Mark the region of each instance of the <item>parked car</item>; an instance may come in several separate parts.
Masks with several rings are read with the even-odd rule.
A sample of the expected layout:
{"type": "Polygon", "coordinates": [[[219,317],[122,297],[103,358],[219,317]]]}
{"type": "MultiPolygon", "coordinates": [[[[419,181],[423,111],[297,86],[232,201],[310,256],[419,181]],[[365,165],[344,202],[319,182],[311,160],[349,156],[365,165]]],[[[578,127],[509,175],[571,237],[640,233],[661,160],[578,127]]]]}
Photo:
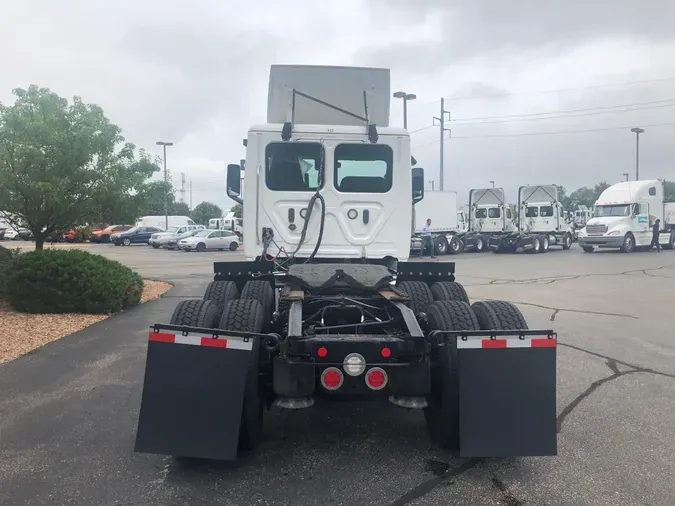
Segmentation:
{"type": "Polygon", "coordinates": [[[110,236],[110,241],[116,246],[128,246],[135,243],[148,243],[149,240],[153,233],[159,232],[159,229],[152,227],[134,227],[126,231],[120,233],[116,233],[110,236]]]}
{"type": "Polygon", "coordinates": [[[201,252],[216,249],[220,251],[227,249],[231,251],[237,250],[239,246],[238,237],[231,232],[218,230],[201,230],[194,235],[188,238],[182,239],[178,242],[178,246],[181,250],[188,251],[195,250],[201,252]]]}
{"type": "Polygon", "coordinates": [[[169,240],[190,231],[198,231],[207,228],[202,225],[188,225],[184,226],[170,226],[166,232],[161,231],[152,235],[148,243],[154,248],[159,248],[167,244],[169,240]]]}
{"type": "Polygon", "coordinates": [[[193,236],[199,232],[204,229],[197,230],[191,230],[183,233],[169,238],[167,242],[163,246],[170,250],[179,249],[178,244],[180,240],[188,238],[193,236]]]}
{"type": "Polygon", "coordinates": [[[90,239],[92,234],[96,231],[101,231],[101,229],[92,229],[90,233],[89,227],[77,227],[67,232],[62,235],[63,240],[70,243],[77,242],[84,242],[90,239]]]}
{"type": "Polygon", "coordinates": [[[133,227],[130,225],[111,225],[102,230],[97,232],[93,231],[90,238],[90,242],[102,243],[106,243],[110,242],[110,238],[112,234],[118,233],[130,230],[133,227]]]}

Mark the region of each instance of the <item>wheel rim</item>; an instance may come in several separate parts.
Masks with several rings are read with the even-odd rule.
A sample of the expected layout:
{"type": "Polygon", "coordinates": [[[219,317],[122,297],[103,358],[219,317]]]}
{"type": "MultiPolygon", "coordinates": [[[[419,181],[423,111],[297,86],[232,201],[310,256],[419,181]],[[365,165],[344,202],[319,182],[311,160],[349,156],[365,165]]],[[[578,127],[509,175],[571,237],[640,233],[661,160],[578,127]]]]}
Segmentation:
{"type": "Polygon", "coordinates": [[[631,236],[627,236],[625,240],[625,245],[626,249],[631,249],[632,247],[632,240],[631,236]]]}
{"type": "Polygon", "coordinates": [[[460,244],[458,240],[455,239],[457,238],[453,238],[451,245],[452,250],[456,252],[457,251],[459,250],[460,244]]]}
{"type": "Polygon", "coordinates": [[[441,254],[445,253],[446,249],[447,249],[446,245],[443,240],[439,240],[437,244],[437,248],[436,248],[438,253],[441,254]]]}
{"type": "Polygon", "coordinates": [[[482,239],[478,239],[476,245],[476,249],[478,250],[482,250],[483,248],[483,243],[482,239]]]}
{"type": "Polygon", "coordinates": [[[129,239],[125,239],[123,242],[123,243],[125,246],[129,246],[130,245],[130,241],[129,239]]]}
{"type": "Polygon", "coordinates": [[[536,238],[534,244],[534,249],[535,251],[539,250],[540,246],[540,242],[538,238],[536,238]]]}
{"type": "Polygon", "coordinates": [[[571,239],[569,235],[567,235],[565,239],[565,244],[569,246],[571,243],[571,239]]]}

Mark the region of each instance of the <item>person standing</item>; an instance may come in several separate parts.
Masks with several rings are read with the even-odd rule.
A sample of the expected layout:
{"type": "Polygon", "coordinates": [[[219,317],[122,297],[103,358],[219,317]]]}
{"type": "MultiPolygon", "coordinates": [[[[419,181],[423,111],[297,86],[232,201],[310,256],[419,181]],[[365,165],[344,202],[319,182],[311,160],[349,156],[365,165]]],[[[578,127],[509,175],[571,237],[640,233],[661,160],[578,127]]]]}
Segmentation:
{"type": "Polygon", "coordinates": [[[659,242],[660,223],[660,219],[656,219],[652,228],[652,240],[650,246],[650,251],[655,245],[658,253],[662,250],[661,249],[659,242]]]}
{"type": "Polygon", "coordinates": [[[432,242],[431,231],[431,227],[432,219],[428,218],[425,225],[422,226],[421,231],[421,237],[422,243],[419,258],[423,258],[425,249],[428,247],[430,254],[431,258],[435,258],[432,242]]]}

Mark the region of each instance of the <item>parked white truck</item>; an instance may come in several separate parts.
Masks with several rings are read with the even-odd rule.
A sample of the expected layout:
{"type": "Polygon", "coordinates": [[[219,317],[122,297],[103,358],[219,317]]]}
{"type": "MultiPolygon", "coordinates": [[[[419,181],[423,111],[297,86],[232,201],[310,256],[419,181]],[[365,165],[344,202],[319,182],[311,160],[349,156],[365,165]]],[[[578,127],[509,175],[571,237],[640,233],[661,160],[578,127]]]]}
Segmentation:
{"type": "Polygon", "coordinates": [[[520,186],[518,194],[518,215],[517,232],[490,237],[489,246],[492,251],[500,253],[521,251],[531,253],[546,253],[552,245],[559,245],[565,250],[570,248],[574,239],[573,232],[570,226],[566,221],[563,206],[558,199],[558,191],[556,185],[534,185],[530,186],[520,186]]]}
{"type": "Polygon", "coordinates": [[[240,218],[236,218],[233,213],[228,213],[225,217],[209,219],[208,228],[214,230],[225,230],[233,232],[242,239],[243,235],[243,220],[240,218]]]}
{"type": "Polygon", "coordinates": [[[472,189],[469,193],[469,213],[468,232],[466,236],[467,249],[477,252],[488,250],[489,237],[498,237],[504,234],[510,234],[516,232],[516,228],[513,222],[513,216],[511,208],[506,202],[503,188],[487,188],[483,189],[472,189]]]}
{"type": "Polygon", "coordinates": [[[591,210],[585,205],[578,205],[574,213],[572,224],[574,229],[579,229],[583,228],[586,224],[593,216],[592,208],[591,210]]]}
{"type": "Polygon", "coordinates": [[[578,242],[584,251],[590,253],[596,248],[616,248],[624,252],[632,252],[637,248],[648,247],[652,240],[652,228],[656,219],[660,219],[660,228],[659,243],[666,249],[673,249],[675,245],[675,223],[673,219],[673,204],[664,203],[664,189],[663,182],[658,180],[643,180],[617,183],[604,190],[596,202],[594,216],[578,234],[578,242]]]}

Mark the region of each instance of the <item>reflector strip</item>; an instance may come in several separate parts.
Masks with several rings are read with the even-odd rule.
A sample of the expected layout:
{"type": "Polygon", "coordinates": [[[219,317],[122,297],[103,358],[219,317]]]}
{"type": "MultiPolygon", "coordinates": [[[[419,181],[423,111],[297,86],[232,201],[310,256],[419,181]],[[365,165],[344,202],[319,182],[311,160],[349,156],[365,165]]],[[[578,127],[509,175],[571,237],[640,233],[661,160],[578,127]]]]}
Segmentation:
{"type": "Polygon", "coordinates": [[[151,331],[149,334],[149,341],[158,342],[180,344],[210,347],[214,347],[250,351],[252,350],[253,342],[250,338],[247,342],[242,338],[231,336],[227,337],[223,336],[216,338],[209,336],[188,333],[188,335],[163,332],[155,332],[151,331]]]}
{"type": "Polygon", "coordinates": [[[554,338],[530,338],[520,339],[516,337],[489,339],[478,336],[472,336],[465,339],[457,337],[457,349],[486,349],[509,348],[555,348],[557,345],[557,340],[554,338]]]}

